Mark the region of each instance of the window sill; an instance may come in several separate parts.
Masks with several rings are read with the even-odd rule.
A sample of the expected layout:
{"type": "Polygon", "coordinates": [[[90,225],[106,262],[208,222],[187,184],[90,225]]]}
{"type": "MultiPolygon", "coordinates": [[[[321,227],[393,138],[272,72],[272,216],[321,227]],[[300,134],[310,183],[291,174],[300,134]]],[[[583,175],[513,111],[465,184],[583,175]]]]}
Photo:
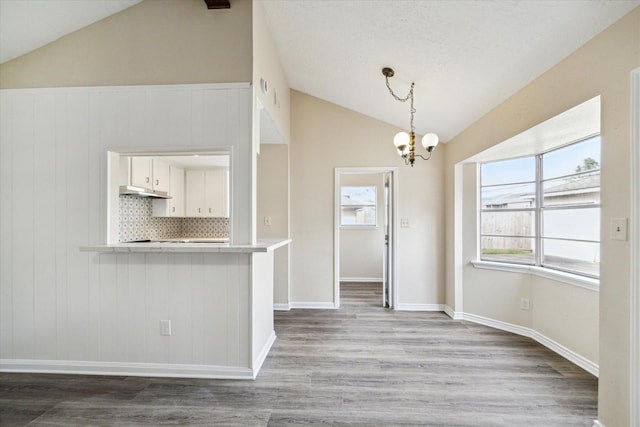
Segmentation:
{"type": "Polygon", "coordinates": [[[574,274],[558,271],[542,267],[495,262],[474,260],[470,263],[476,268],[510,272],[534,274],[533,275],[558,281],[597,292],[599,291],[599,280],[574,274]]]}

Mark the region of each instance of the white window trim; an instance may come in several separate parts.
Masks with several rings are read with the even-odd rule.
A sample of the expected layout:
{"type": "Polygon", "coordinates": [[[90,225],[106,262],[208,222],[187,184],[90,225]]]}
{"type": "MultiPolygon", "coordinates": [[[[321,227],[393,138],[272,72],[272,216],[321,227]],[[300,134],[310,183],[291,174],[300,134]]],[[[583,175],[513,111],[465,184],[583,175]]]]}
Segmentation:
{"type": "Polygon", "coordinates": [[[379,228],[379,224],[373,225],[368,224],[370,225],[340,225],[340,228],[343,229],[364,230],[374,230],[379,228]]]}
{"type": "Polygon", "coordinates": [[[599,279],[589,277],[551,269],[544,267],[531,265],[506,263],[480,260],[469,261],[475,268],[518,273],[529,274],[561,282],[597,292],[599,292],[599,279]]]}
{"type": "MultiPolygon", "coordinates": [[[[557,270],[542,265],[543,254],[541,250],[541,243],[544,238],[540,233],[542,229],[541,224],[541,217],[544,210],[549,208],[536,204],[535,208],[512,209],[515,211],[534,211],[536,219],[536,234],[531,237],[535,240],[536,250],[536,263],[533,265],[484,260],[480,259],[470,261],[473,265],[479,268],[491,268],[486,265],[504,266],[500,268],[493,268],[499,270],[516,272],[529,272],[540,277],[548,278],[588,289],[599,290],[599,276],[595,278],[587,275],[557,270]]],[[[536,174],[535,185],[536,197],[538,201],[542,200],[544,178],[541,175],[541,165],[543,156],[549,152],[586,141],[601,135],[597,133],[550,150],[522,157],[533,157],[535,161],[536,174]]],[[[481,169],[481,164],[501,161],[501,160],[478,162],[477,174],[477,199],[478,203],[477,218],[478,222],[477,237],[477,257],[481,256],[482,250],[481,243],[482,239],[481,224],[482,213],[493,211],[492,209],[483,209],[481,192],[482,188],[481,169]]],[[[585,207],[571,207],[567,209],[583,209],[596,207],[601,210],[601,203],[585,207]]],[[[551,210],[564,210],[568,207],[552,207],[551,210]]],[[[497,209],[496,211],[509,211],[497,209]]]]}
{"type": "MultiPolygon", "coordinates": [[[[374,189],[376,199],[376,203],[373,205],[355,205],[353,206],[369,207],[373,207],[375,212],[375,224],[342,224],[342,209],[345,205],[340,204],[341,209],[340,216],[340,229],[349,229],[370,230],[379,228],[378,209],[378,200],[377,187],[374,185],[340,185],[340,193],[342,196],[342,187],[370,187],[374,189]]],[[[342,201],[342,198],[339,199],[342,201]]]]}

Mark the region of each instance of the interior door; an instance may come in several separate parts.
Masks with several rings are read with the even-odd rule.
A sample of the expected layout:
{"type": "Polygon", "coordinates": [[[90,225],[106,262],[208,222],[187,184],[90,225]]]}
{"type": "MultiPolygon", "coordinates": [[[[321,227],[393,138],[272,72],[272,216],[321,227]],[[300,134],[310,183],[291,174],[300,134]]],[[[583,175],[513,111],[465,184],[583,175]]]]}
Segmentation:
{"type": "Polygon", "coordinates": [[[384,236],[383,259],[383,307],[388,308],[393,308],[393,296],[392,291],[393,287],[392,278],[392,244],[392,202],[391,182],[392,176],[389,172],[383,175],[384,183],[384,236]]]}

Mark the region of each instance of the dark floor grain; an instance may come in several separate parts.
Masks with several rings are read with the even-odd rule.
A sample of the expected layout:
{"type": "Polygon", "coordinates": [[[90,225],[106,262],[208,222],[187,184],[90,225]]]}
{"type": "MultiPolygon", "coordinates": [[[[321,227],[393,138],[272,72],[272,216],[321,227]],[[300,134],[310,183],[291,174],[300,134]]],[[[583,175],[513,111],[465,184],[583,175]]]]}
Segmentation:
{"type": "Polygon", "coordinates": [[[340,426],[590,426],[596,417],[597,399],[597,379],[544,347],[529,339],[470,323],[452,320],[442,313],[394,312],[380,308],[380,284],[343,284],[341,310],[297,310],[276,313],[276,331],[278,338],[256,381],[245,381],[57,375],[0,374],[0,426],[80,426],[190,425],[199,426],[300,426],[311,425],[340,426]]]}

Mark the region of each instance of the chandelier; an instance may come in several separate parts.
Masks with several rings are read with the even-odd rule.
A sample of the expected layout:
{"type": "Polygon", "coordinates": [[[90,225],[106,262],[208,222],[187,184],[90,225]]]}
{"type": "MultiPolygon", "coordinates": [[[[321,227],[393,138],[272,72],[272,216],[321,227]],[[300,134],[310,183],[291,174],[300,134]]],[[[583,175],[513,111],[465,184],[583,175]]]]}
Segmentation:
{"type": "Polygon", "coordinates": [[[439,140],[437,135],[433,133],[428,133],[423,137],[421,142],[427,153],[427,157],[415,153],[415,138],[414,115],[416,111],[414,107],[414,82],[411,83],[410,90],[406,97],[402,98],[396,95],[391,88],[389,82],[389,78],[394,76],[394,70],[388,67],[382,68],[382,74],[385,76],[386,84],[390,94],[397,100],[401,102],[410,101],[410,132],[408,133],[403,131],[398,133],[394,136],[393,141],[399,155],[403,158],[406,165],[414,166],[415,158],[419,157],[425,160],[430,160],[433,151],[438,144],[439,140]]]}

